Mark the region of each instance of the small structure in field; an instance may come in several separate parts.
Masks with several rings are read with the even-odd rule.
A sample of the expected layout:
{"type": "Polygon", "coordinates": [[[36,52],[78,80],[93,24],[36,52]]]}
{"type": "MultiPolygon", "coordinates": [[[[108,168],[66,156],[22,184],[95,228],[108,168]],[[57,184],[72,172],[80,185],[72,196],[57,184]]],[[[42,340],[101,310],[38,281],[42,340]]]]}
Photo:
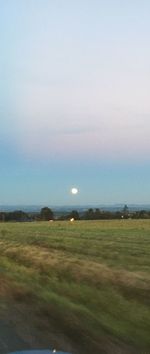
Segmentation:
{"type": "Polygon", "coordinates": [[[72,218],[71,217],[70,222],[74,222],[74,220],[76,219],[72,218]]]}

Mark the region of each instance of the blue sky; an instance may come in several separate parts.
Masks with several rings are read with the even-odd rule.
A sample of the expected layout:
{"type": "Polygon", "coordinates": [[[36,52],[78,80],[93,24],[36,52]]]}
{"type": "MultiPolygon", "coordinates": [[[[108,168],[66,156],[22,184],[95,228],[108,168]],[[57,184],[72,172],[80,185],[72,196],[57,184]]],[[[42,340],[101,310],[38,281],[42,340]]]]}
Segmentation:
{"type": "Polygon", "coordinates": [[[150,102],[149,98],[150,86],[150,24],[149,20],[150,4],[148,0],[143,1],[95,0],[91,1],[49,0],[0,0],[0,115],[1,119],[0,140],[1,183],[0,204],[47,204],[51,205],[98,203],[150,203],[150,189],[149,185],[150,169],[149,159],[150,153],[150,102]],[[80,193],[75,196],[70,196],[70,186],[78,186],[80,193]]]}

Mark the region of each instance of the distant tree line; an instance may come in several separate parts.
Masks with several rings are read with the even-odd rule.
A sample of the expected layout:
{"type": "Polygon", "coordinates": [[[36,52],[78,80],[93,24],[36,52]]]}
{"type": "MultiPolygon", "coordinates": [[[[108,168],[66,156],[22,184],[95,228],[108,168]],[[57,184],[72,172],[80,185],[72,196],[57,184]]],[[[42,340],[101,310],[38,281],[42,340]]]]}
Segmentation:
{"type": "Polygon", "coordinates": [[[52,210],[50,208],[46,207],[43,207],[39,213],[27,213],[23,211],[19,210],[11,212],[0,212],[0,221],[2,222],[6,222],[10,221],[19,222],[36,221],[45,221],[52,220],[54,219],[54,215],[52,210]]]}
{"type": "Polygon", "coordinates": [[[98,208],[90,208],[87,210],[83,212],[79,212],[76,210],[72,210],[72,211],[58,216],[53,214],[55,213],[48,207],[44,207],[39,211],[41,212],[33,213],[27,213],[23,211],[19,210],[10,212],[0,212],[0,222],[23,222],[42,221],[65,220],[102,220],[125,219],[150,219],[150,210],[129,211],[128,207],[126,204],[123,209],[119,211],[112,211],[102,210],[98,208]]]}

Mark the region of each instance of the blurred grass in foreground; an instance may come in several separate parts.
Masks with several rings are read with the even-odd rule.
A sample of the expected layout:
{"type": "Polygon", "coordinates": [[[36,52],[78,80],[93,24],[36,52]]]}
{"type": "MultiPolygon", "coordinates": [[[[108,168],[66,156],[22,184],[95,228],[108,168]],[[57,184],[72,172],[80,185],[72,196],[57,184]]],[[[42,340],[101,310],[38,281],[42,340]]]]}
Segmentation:
{"type": "Polygon", "coordinates": [[[28,303],[39,317],[53,324],[80,348],[82,353],[90,353],[92,349],[97,353],[111,353],[111,344],[119,347],[118,354],[124,344],[128,345],[136,351],[137,347],[140,353],[150,350],[150,220],[122,220],[121,221],[67,222],[16,223],[0,224],[0,294],[12,296],[11,301],[28,303]]]}

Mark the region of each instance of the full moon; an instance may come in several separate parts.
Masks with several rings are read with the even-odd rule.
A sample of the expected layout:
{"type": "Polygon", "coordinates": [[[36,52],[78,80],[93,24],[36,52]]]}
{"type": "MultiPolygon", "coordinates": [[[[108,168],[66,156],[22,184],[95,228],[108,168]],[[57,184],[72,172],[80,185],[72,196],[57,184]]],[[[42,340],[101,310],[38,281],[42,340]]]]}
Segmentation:
{"type": "Polygon", "coordinates": [[[78,189],[74,187],[72,188],[71,189],[71,193],[73,194],[77,194],[78,193],[78,189]]]}

